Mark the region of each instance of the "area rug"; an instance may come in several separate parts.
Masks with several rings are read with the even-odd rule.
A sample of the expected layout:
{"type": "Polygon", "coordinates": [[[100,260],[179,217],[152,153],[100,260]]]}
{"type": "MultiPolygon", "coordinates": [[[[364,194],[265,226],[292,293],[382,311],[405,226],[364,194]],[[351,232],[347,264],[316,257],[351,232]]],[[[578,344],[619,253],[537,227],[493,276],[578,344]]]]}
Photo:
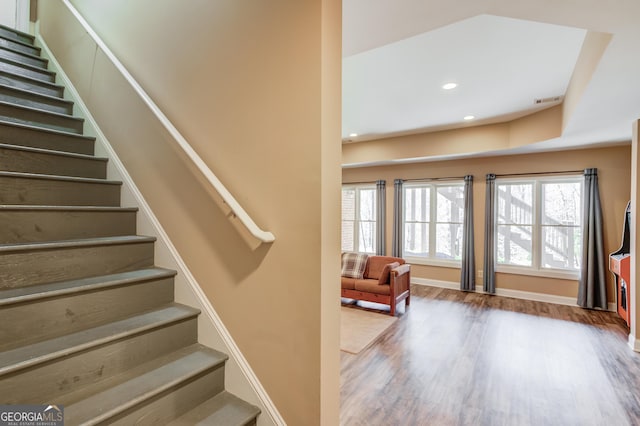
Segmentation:
{"type": "Polygon", "coordinates": [[[340,331],[341,331],[340,342],[340,349],[351,354],[357,354],[371,344],[398,319],[394,317],[384,314],[377,313],[341,306],[340,331]]]}

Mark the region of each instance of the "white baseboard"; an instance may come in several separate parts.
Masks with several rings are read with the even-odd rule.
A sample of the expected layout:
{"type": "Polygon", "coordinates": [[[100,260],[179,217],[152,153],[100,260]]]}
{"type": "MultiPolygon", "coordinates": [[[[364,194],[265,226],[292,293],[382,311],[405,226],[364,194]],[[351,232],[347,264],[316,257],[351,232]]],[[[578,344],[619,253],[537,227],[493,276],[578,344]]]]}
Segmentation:
{"type": "MultiPolygon", "coordinates": [[[[497,288],[495,295],[500,296],[526,300],[536,301],[556,304],[577,307],[576,298],[539,293],[516,290],[497,288]]],[[[411,279],[412,284],[431,286],[459,290],[460,286],[460,282],[454,282],[428,279],[413,277],[411,279]]],[[[616,307],[615,303],[608,303],[608,310],[614,312],[616,311],[616,307]]],[[[484,293],[482,285],[476,285],[475,291],[478,293],[484,293]]]]}
{"type": "Polygon", "coordinates": [[[631,349],[636,352],[640,352],[640,339],[636,339],[632,334],[629,334],[628,339],[628,344],[631,349]]]}
{"type": "Polygon", "coordinates": [[[230,355],[225,370],[225,387],[232,393],[261,408],[262,413],[257,422],[257,426],[286,425],[284,420],[208,299],[197,282],[134,182],[86,106],[73,85],[40,35],[38,22],[36,24],[36,42],[42,49],[42,55],[50,60],[50,67],[57,72],[61,84],[66,87],[65,98],[75,101],[74,114],[85,118],[86,135],[96,136],[96,155],[108,157],[108,178],[123,181],[122,193],[122,206],[139,207],[137,218],[138,232],[156,237],[156,264],[177,271],[175,282],[176,301],[187,304],[200,309],[203,314],[198,317],[198,341],[230,355]]]}

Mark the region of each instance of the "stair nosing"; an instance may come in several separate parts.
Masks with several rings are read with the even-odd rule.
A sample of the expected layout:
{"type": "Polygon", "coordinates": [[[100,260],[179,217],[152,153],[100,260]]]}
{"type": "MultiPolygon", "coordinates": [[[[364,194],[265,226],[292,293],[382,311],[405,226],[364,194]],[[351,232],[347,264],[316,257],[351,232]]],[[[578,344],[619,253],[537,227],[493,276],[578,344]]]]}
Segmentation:
{"type": "Polygon", "coordinates": [[[42,113],[46,115],[54,116],[60,118],[78,122],[84,123],[85,119],[81,117],[78,117],[71,115],[60,113],[38,108],[28,106],[14,103],[5,101],[0,101],[0,106],[6,106],[29,111],[30,112],[42,113]]]}
{"type": "Polygon", "coordinates": [[[154,267],[147,268],[124,272],[105,275],[41,284],[30,286],[0,290],[0,307],[53,298],[73,294],[80,294],[102,289],[112,288],[146,282],[158,279],[175,277],[177,272],[169,269],[154,267]],[[135,276],[143,272],[147,275],[135,276]]]}
{"type": "Polygon", "coordinates": [[[200,312],[199,310],[183,305],[174,302],[136,315],[129,316],[120,320],[111,322],[50,339],[8,350],[0,354],[19,354],[19,352],[31,347],[44,346],[53,341],[71,341],[75,338],[79,341],[69,346],[65,343],[60,344],[59,348],[46,352],[36,356],[16,362],[0,365],[0,376],[16,372],[31,367],[84,351],[132,336],[136,335],[196,317],[200,312]],[[154,319],[144,323],[144,317],[164,312],[161,318],[154,319]],[[143,322],[132,328],[124,328],[127,322],[131,322],[136,320],[143,322]],[[166,318],[167,313],[169,310],[176,311],[173,318],[166,318]],[[91,333],[101,334],[100,332],[105,334],[97,338],[90,337],[91,333]],[[113,330],[109,331],[110,326],[113,330]]]}
{"type": "Polygon", "coordinates": [[[134,244],[152,243],[156,241],[156,237],[132,235],[126,236],[97,237],[91,238],[66,240],[38,242],[16,243],[0,245],[0,253],[10,253],[26,251],[39,251],[59,249],[104,246],[134,244]]]}
{"type": "Polygon", "coordinates": [[[0,116],[0,125],[8,125],[14,127],[19,127],[27,130],[44,132],[47,133],[51,133],[66,137],[71,136],[75,138],[83,139],[95,142],[97,137],[92,136],[88,136],[81,134],[69,132],[63,130],[48,128],[22,123],[7,121],[3,120],[0,116]]]}
{"type": "Polygon", "coordinates": [[[4,171],[0,171],[0,177],[9,177],[29,179],[49,180],[60,181],[64,181],[82,183],[116,185],[122,185],[121,181],[106,180],[106,179],[91,178],[68,176],[57,175],[39,174],[19,172],[4,171]]]}
{"type": "Polygon", "coordinates": [[[180,353],[179,357],[157,367],[107,389],[91,395],[81,400],[66,406],[70,411],[79,406],[95,407],[95,400],[112,400],[109,395],[120,391],[120,387],[130,385],[135,381],[142,383],[152,375],[157,375],[162,368],[171,369],[174,364],[181,363],[186,364],[190,356],[194,356],[199,352],[210,357],[207,361],[201,361],[200,365],[185,372],[178,372],[169,380],[159,384],[154,384],[146,389],[135,389],[135,395],[124,401],[118,401],[109,408],[88,419],[83,420],[83,425],[96,425],[137,406],[171,389],[179,386],[183,383],[188,383],[191,379],[203,376],[208,372],[213,371],[226,363],[228,356],[197,343],[170,354],[164,355],[163,359],[174,358],[176,353],[180,353]]]}
{"type": "Polygon", "coordinates": [[[14,86],[8,85],[4,83],[0,82],[0,87],[8,90],[22,93],[41,98],[43,98],[60,103],[66,104],[68,106],[73,106],[74,102],[70,100],[33,91],[27,89],[14,86]]]}
{"type": "Polygon", "coordinates": [[[0,70],[0,74],[9,74],[14,77],[21,79],[26,79],[32,81],[31,85],[32,84],[38,85],[39,84],[45,85],[57,89],[62,89],[62,90],[66,89],[65,86],[57,84],[54,82],[50,82],[38,79],[31,76],[22,75],[17,73],[10,70],[0,70]]]}
{"type": "Polygon", "coordinates": [[[42,61],[45,65],[49,63],[49,59],[36,55],[18,50],[15,49],[10,47],[0,45],[0,50],[4,50],[13,53],[24,56],[25,57],[42,61]]]}
{"type": "Polygon", "coordinates": [[[26,146],[18,145],[13,145],[0,142],[0,149],[4,149],[22,151],[35,153],[49,155],[59,156],[77,159],[94,161],[101,162],[108,162],[109,159],[106,157],[97,157],[92,155],[75,153],[47,149],[45,148],[38,148],[26,146]]]}
{"type": "Polygon", "coordinates": [[[22,205],[0,204],[0,211],[20,210],[21,211],[60,211],[64,212],[69,211],[77,211],[90,212],[94,211],[99,212],[135,212],[139,211],[139,207],[128,207],[106,206],[77,206],[69,205],[71,206],[48,205],[22,205]]]}

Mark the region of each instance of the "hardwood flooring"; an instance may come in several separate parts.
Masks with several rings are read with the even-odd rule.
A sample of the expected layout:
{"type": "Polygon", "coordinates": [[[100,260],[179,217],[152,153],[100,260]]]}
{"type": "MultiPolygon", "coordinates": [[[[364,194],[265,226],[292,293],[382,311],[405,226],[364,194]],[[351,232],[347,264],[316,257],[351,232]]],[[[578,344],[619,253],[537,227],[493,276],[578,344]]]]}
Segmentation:
{"type": "MultiPolygon", "coordinates": [[[[640,425],[640,356],[627,346],[628,331],[622,319],[613,313],[423,286],[412,286],[411,304],[405,311],[400,307],[400,319],[385,332],[377,342],[357,355],[341,352],[341,424],[346,426],[465,425],[536,425],[602,425],[613,426],[640,425]]],[[[371,311],[383,305],[365,304],[371,311]]]]}

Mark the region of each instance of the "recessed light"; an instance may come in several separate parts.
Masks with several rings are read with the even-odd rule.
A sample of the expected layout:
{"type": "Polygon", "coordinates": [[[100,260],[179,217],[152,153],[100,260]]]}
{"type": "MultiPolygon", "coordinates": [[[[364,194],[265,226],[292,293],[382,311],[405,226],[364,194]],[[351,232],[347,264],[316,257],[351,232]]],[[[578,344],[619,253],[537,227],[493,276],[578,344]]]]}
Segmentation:
{"type": "Polygon", "coordinates": [[[349,137],[356,137],[359,135],[356,133],[353,133],[349,134],[349,137]]]}
{"type": "Polygon", "coordinates": [[[457,83],[447,83],[442,86],[442,88],[445,90],[449,90],[453,89],[457,87],[457,83]]]}
{"type": "Polygon", "coordinates": [[[473,115],[468,115],[462,118],[467,121],[475,119],[475,116],[473,115]]]}

